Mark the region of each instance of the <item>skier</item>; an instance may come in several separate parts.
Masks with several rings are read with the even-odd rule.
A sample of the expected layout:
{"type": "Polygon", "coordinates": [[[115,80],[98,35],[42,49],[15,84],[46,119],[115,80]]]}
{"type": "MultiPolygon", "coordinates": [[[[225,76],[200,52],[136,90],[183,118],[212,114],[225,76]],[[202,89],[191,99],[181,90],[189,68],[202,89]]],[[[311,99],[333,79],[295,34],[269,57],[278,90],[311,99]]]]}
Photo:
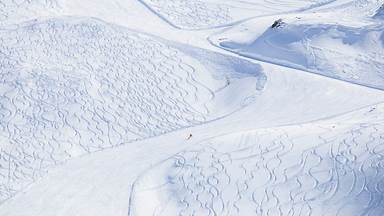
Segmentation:
{"type": "Polygon", "coordinates": [[[192,138],[192,134],[189,134],[189,137],[188,135],[187,140],[191,139],[192,138]]]}

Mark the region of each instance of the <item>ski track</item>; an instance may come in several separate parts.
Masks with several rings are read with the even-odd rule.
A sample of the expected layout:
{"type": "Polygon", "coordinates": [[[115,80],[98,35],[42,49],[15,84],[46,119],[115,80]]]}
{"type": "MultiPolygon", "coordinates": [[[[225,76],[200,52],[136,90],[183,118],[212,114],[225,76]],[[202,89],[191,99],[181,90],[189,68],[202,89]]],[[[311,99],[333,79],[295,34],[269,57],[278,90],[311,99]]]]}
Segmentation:
{"type": "Polygon", "coordinates": [[[257,130],[212,139],[179,153],[170,159],[155,166],[142,175],[135,183],[130,204],[130,216],[157,215],[383,215],[384,171],[383,173],[384,159],[382,141],[384,134],[384,104],[367,109],[330,120],[302,125],[257,130]],[[156,198],[160,193],[164,200],[153,212],[147,209],[145,215],[142,208],[149,208],[140,204],[141,196],[147,193],[156,198]],[[345,122],[349,117],[360,119],[351,123],[345,122]],[[156,186],[162,179],[165,183],[156,186]],[[163,176],[155,175],[158,173],[166,174],[163,176]],[[147,179],[155,179],[154,183],[147,179]]]}
{"type": "Polygon", "coordinates": [[[213,28],[225,26],[240,20],[248,19],[255,16],[255,12],[258,16],[265,15],[269,15],[278,13],[282,11],[295,11],[306,10],[321,6],[331,2],[334,0],[313,0],[309,1],[303,0],[293,2],[285,0],[272,1],[264,0],[260,2],[244,1],[237,3],[243,5],[240,7],[234,5],[234,1],[230,0],[222,1],[212,1],[190,0],[138,0],[167,23],[176,28],[192,30],[213,28]],[[245,15],[237,15],[245,12],[245,15]]]}
{"type": "Polygon", "coordinates": [[[189,59],[178,50],[144,35],[122,30],[88,19],[80,20],[53,19],[46,21],[28,23],[13,30],[0,32],[0,138],[1,142],[0,163],[0,200],[4,200],[45,173],[49,168],[72,157],[92,152],[202,123],[208,119],[209,111],[204,102],[208,102],[214,97],[212,91],[198,81],[195,69],[189,59]]]}
{"type": "Polygon", "coordinates": [[[188,1],[190,0],[138,0],[142,3],[153,12],[165,21],[171,25],[176,28],[184,28],[188,29],[203,28],[207,28],[213,26],[217,26],[225,24],[233,19],[229,15],[230,8],[223,4],[209,3],[198,0],[188,1]]]}
{"type": "Polygon", "coordinates": [[[220,34],[208,39],[212,45],[243,56],[274,64],[297,69],[365,86],[383,90],[384,66],[382,59],[384,54],[381,43],[383,33],[382,24],[371,25],[358,28],[332,24],[303,24],[291,23],[281,29],[268,29],[253,42],[249,47],[240,45],[237,47],[232,47],[236,42],[222,40],[220,34]],[[347,53],[340,51],[337,48],[323,47],[315,41],[322,36],[329,37],[330,41],[338,39],[344,41],[339,46],[347,46],[351,44],[348,48],[353,49],[353,52],[347,53]],[[358,46],[365,43],[377,44],[369,48],[358,46]],[[290,42],[284,43],[282,38],[289,38],[290,42]],[[333,32],[336,35],[330,36],[333,32]],[[356,51],[361,48],[360,52],[356,51]]]}
{"type": "Polygon", "coordinates": [[[2,0],[0,3],[0,26],[8,24],[14,24],[18,21],[23,20],[27,20],[33,17],[39,16],[43,13],[48,13],[53,11],[56,9],[61,8],[56,0],[2,0]]]}
{"type": "MultiPolygon", "coordinates": [[[[0,31],[0,203],[5,201],[47,173],[49,169],[71,158],[212,121],[209,102],[215,99],[215,91],[200,81],[194,59],[174,47],[155,38],[92,19],[66,17],[40,21],[36,20],[16,25],[0,31]]],[[[384,104],[365,109],[334,118],[306,124],[263,129],[216,137],[184,150],[147,170],[135,182],[132,188],[128,216],[157,215],[359,215],[384,215],[384,151],[382,142],[384,138],[384,104]],[[158,205],[144,205],[148,194],[152,197],[160,197],[158,205]]],[[[231,0],[221,2],[194,0],[138,0],[163,20],[175,28],[191,30],[214,28],[232,24],[240,19],[250,18],[248,13],[240,17],[232,11],[237,9],[231,0]]],[[[308,43],[306,47],[312,55],[311,63],[326,62],[331,58],[350,58],[349,62],[339,66],[346,69],[335,77],[354,82],[369,65],[376,71],[384,71],[380,54],[348,56],[338,51],[315,46],[308,43]]],[[[0,25],[4,27],[8,24],[32,19],[43,10],[52,11],[60,6],[55,0],[34,0],[24,1],[6,0],[0,2],[0,25]]],[[[253,2],[246,0],[241,3],[251,9],[264,7],[259,15],[269,15],[284,11],[299,11],[325,5],[333,0],[290,1],[286,0],[253,2]]],[[[384,79],[384,74],[380,73],[375,78],[356,83],[383,88],[376,78],[384,79]]],[[[364,7],[366,1],[356,1],[356,7],[364,7]]]]}

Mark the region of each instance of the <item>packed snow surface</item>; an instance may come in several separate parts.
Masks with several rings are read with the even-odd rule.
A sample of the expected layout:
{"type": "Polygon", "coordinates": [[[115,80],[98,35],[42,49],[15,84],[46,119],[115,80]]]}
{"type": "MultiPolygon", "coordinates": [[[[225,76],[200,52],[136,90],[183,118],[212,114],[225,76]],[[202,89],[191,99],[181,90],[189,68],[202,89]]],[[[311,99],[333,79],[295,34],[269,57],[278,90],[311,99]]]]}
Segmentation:
{"type": "Polygon", "coordinates": [[[378,0],[221,0],[98,0],[94,1],[54,0],[8,0],[0,2],[0,216],[106,216],[253,215],[384,215],[384,43],[383,2],[378,0]]]}

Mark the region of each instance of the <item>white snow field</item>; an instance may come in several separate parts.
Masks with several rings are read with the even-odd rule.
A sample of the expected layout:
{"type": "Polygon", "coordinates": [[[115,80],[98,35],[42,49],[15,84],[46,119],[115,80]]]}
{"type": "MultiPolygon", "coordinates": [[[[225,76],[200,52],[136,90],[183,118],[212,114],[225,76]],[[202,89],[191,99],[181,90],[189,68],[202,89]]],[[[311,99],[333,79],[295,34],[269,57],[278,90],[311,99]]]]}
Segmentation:
{"type": "Polygon", "coordinates": [[[383,104],[373,107],[367,108],[328,120],[290,126],[253,130],[221,136],[206,140],[173,156],[167,160],[153,166],[135,181],[130,204],[130,215],[384,215],[384,181],[384,163],[382,139],[384,132],[383,104]]]}
{"type": "Polygon", "coordinates": [[[0,2],[0,216],[135,216],[316,215],[384,215],[384,41],[383,2],[378,0],[222,0],[94,0],[14,0],[0,2]],[[277,28],[270,27],[278,18],[283,20],[277,28]]]}
{"type": "Polygon", "coordinates": [[[384,3],[376,12],[374,16],[374,18],[383,19],[384,17],[384,3]]]}
{"type": "Polygon", "coordinates": [[[294,1],[284,0],[271,1],[265,0],[256,1],[246,0],[242,1],[230,0],[223,0],[221,1],[215,0],[145,0],[139,0],[151,10],[171,25],[177,28],[190,29],[197,29],[212,28],[227,25],[234,22],[252,17],[280,13],[284,12],[299,11],[316,7],[332,2],[332,0],[298,0],[294,1]]]}
{"type": "MultiPolygon", "coordinates": [[[[27,183],[39,176],[50,167],[69,158],[115,146],[125,143],[166,133],[174,130],[204,123],[232,112],[244,106],[241,102],[247,98],[254,97],[258,91],[263,89],[264,74],[255,66],[241,71],[237,68],[231,68],[234,77],[237,73],[246,80],[241,88],[231,82],[230,76],[215,80],[211,77],[210,70],[178,49],[150,37],[132,32],[91,19],[70,19],[66,18],[26,23],[13,30],[4,32],[1,36],[3,40],[1,58],[1,120],[2,154],[8,156],[1,159],[9,165],[6,169],[2,169],[0,194],[3,199],[9,197],[27,183]],[[229,87],[238,101],[229,101],[226,106],[221,106],[221,100],[227,100],[229,87]]],[[[246,61],[241,61],[237,64],[246,65],[246,61]]]]}
{"type": "Polygon", "coordinates": [[[17,22],[29,20],[33,18],[42,16],[52,14],[60,8],[56,0],[2,0],[0,3],[0,26],[19,23],[17,22]]]}
{"type": "Polygon", "coordinates": [[[377,88],[384,89],[384,27],[381,21],[376,22],[370,19],[364,19],[359,16],[357,18],[345,20],[334,19],[338,14],[332,16],[327,10],[327,12],[315,14],[306,14],[300,13],[290,14],[286,16],[282,15],[271,17],[265,17],[253,19],[236,26],[222,33],[212,36],[210,39],[215,45],[247,57],[308,71],[335,78],[359,84],[377,88]],[[282,28],[270,28],[272,22],[280,18],[284,21],[282,28]]]}

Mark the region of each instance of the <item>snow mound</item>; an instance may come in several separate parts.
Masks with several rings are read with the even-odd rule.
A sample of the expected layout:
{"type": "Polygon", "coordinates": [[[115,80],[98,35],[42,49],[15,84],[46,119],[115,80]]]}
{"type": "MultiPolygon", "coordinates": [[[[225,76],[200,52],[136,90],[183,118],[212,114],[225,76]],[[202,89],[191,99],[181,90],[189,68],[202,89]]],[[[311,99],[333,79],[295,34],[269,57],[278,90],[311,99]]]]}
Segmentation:
{"type": "MultiPolygon", "coordinates": [[[[177,48],[154,38],[126,30],[126,29],[90,19],[61,18],[42,21],[34,21],[26,23],[14,29],[0,32],[0,81],[0,125],[1,155],[8,156],[0,158],[0,201],[4,200],[45,173],[49,168],[72,157],[78,156],[195,125],[220,117],[216,112],[211,115],[216,103],[226,97],[216,88],[228,87],[225,80],[213,79],[209,74],[209,69],[177,48]]],[[[236,91],[239,100],[257,92],[256,86],[252,86],[244,93],[236,91]]],[[[219,113],[223,115],[238,108],[235,105],[223,108],[219,113]]],[[[256,84],[252,77],[248,82],[256,84]]]]}
{"type": "Polygon", "coordinates": [[[322,24],[318,22],[301,21],[299,17],[285,19],[286,24],[281,28],[269,28],[273,21],[270,17],[268,23],[266,18],[260,20],[256,19],[218,35],[211,37],[211,41],[216,45],[244,56],[260,60],[309,71],[330,77],[376,88],[384,89],[384,63],[383,59],[384,53],[384,29],[382,25],[376,25],[353,27],[335,24],[322,24]],[[258,23],[258,27],[254,26],[258,23]]]}
{"type": "Polygon", "coordinates": [[[384,174],[383,170],[384,162],[382,139],[384,132],[384,104],[374,107],[368,108],[333,119],[308,124],[257,130],[228,135],[211,139],[198,146],[188,149],[157,165],[143,174],[135,183],[131,199],[130,216],[165,215],[311,215],[383,215],[384,209],[381,204],[384,200],[384,174]]]}
{"type": "Polygon", "coordinates": [[[242,1],[228,0],[221,1],[215,0],[201,1],[203,0],[139,0],[145,5],[165,21],[177,28],[188,29],[200,29],[217,27],[227,25],[236,21],[250,17],[274,14],[283,12],[303,10],[323,5],[333,1],[331,0],[298,0],[292,1],[286,0],[272,1],[264,0],[256,2],[249,0],[242,1]]]}

